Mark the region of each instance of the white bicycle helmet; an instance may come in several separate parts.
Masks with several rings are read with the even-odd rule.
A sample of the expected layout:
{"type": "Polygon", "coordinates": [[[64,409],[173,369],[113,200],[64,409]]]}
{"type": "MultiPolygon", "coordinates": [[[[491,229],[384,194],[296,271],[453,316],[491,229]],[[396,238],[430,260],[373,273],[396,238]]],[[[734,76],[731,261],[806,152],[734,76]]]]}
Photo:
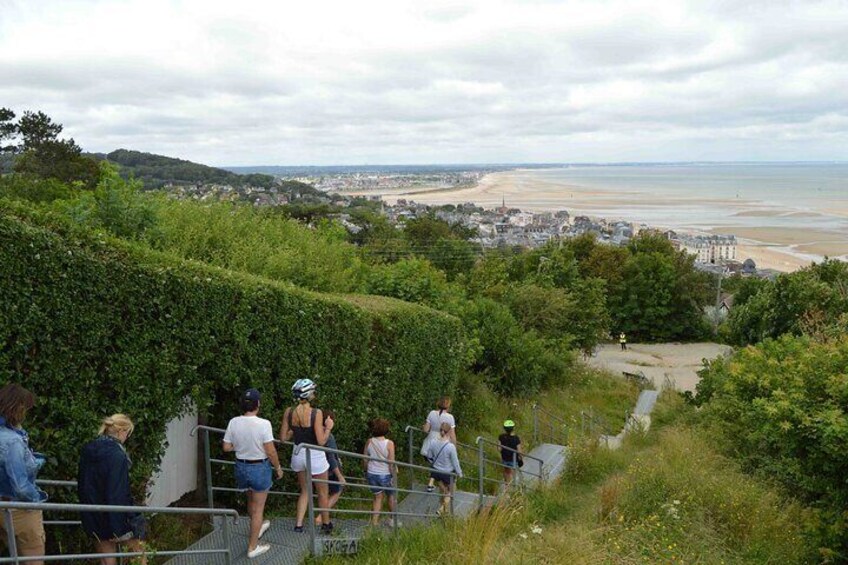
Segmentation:
{"type": "Polygon", "coordinates": [[[310,399],[314,394],[318,386],[310,379],[306,378],[297,380],[292,387],[292,394],[295,400],[306,399],[310,399]]]}

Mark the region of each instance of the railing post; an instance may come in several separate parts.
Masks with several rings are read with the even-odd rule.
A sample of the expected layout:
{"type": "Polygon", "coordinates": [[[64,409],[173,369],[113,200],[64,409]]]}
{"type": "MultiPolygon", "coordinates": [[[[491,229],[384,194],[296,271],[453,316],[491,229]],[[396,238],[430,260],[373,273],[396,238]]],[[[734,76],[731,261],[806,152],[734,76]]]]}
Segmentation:
{"type": "MultiPolygon", "coordinates": [[[[211,452],[209,434],[209,430],[204,429],[202,430],[203,436],[205,458],[205,471],[206,479],[207,501],[207,505],[210,509],[214,507],[214,502],[213,498],[214,494],[212,480],[211,456],[211,452]]],[[[214,526],[214,516],[213,514],[212,519],[214,526]]]]}
{"type": "MultiPolygon", "coordinates": [[[[392,511],[392,524],[393,532],[396,536],[398,529],[398,514],[399,494],[396,490],[392,490],[393,494],[386,497],[389,505],[390,512],[392,507],[392,497],[394,500],[394,511],[392,511]]],[[[394,470],[394,474],[392,484],[395,489],[399,488],[399,467],[393,463],[389,467],[390,472],[394,470]]],[[[412,489],[411,484],[409,489],[412,489]]],[[[412,471],[411,467],[409,471],[412,471]]]]}
{"type": "MultiPolygon", "coordinates": [[[[512,480],[516,481],[520,484],[523,484],[523,478],[521,477],[521,473],[520,469],[518,465],[518,455],[514,450],[512,453],[513,466],[512,473],[512,480]]],[[[510,487],[509,483],[505,486],[510,487]]]]}
{"type": "Polygon", "coordinates": [[[580,411],[581,421],[581,437],[585,437],[585,414],[583,410],[580,411]]]}
{"type": "Polygon", "coordinates": [[[315,512],[313,499],[314,493],[314,488],[312,474],[311,454],[309,447],[302,447],[305,451],[306,475],[307,499],[308,507],[307,518],[309,522],[310,544],[310,553],[313,555],[319,555],[316,544],[315,512]]]}
{"type": "Polygon", "coordinates": [[[593,409],[594,408],[590,407],[589,414],[589,425],[590,435],[594,436],[595,430],[595,426],[593,409]]]}
{"type": "Polygon", "coordinates": [[[534,444],[538,444],[538,430],[539,424],[538,409],[538,405],[534,404],[532,408],[533,414],[533,432],[534,444]]]}
{"type": "MultiPolygon", "coordinates": [[[[407,429],[408,435],[408,463],[413,466],[414,462],[414,428],[408,425],[407,429]]],[[[410,478],[410,485],[414,484],[415,475],[415,471],[410,466],[409,470],[410,478]]]]}
{"type": "Polygon", "coordinates": [[[16,543],[14,526],[12,512],[11,508],[4,511],[4,520],[9,556],[15,559],[14,563],[19,564],[17,547],[16,543]]]}
{"type": "Polygon", "coordinates": [[[230,516],[222,516],[222,528],[223,542],[225,546],[226,552],[224,555],[226,565],[232,565],[232,556],[231,533],[230,516]]]}
{"type": "Polygon", "coordinates": [[[484,504],[484,486],[485,464],[485,459],[483,442],[478,439],[477,443],[478,447],[478,488],[479,494],[478,509],[482,511],[484,504]]]}

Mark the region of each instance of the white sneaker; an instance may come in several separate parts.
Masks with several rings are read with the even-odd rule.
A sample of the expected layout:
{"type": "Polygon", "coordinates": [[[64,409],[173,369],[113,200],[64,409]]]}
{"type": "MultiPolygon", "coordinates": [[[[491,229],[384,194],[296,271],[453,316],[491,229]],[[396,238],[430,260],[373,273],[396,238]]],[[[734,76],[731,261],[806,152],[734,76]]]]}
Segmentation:
{"type": "Polygon", "coordinates": [[[264,520],[259,531],[258,538],[262,539],[261,538],[264,534],[270,528],[271,524],[270,520],[264,520]]]}
{"type": "Polygon", "coordinates": [[[264,544],[259,544],[253,551],[248,551],[247,556],[250,560],[251,559],[255,558],[269,551],[270,549],[270,545],[264,544]]]}

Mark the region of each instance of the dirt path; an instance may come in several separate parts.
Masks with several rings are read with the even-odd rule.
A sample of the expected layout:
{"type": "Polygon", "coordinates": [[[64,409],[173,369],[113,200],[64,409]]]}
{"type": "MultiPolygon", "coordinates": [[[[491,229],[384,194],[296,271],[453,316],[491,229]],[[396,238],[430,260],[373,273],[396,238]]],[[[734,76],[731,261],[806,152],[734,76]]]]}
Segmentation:
{"type": "Polygon", "coordinates": [[[637,344],[628,344],[628,351],[621,351],[618,344],[601,345],[595,355],[588,361],[591,366],[605,369],[617,374],[625,371],[633,373],[643,372],[659,389],[667,380],[679,391],[694,391],[698,380],[697,371],[703,367],[703,359],[710,359],[729,354],[732,350],[729,346],[712,343],[670,344],[637,344]]]}

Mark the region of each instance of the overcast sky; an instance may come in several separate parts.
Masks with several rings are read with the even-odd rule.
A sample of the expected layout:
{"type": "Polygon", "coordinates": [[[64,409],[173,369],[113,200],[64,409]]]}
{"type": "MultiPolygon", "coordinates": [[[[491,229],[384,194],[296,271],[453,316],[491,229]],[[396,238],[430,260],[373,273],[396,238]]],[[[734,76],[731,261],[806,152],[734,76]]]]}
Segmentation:
{"type": "Polygon", "coordinates": [[[170,155],[218,165],[281,164],[359,164],[709,160],[848,160],[848,1],[781,0],[556,2],[543,0],[455,2],[433,0],[217,2],[0,0],[0,106],[47,111],[87,151],[108,151],[121,147],[170,155]]]}

